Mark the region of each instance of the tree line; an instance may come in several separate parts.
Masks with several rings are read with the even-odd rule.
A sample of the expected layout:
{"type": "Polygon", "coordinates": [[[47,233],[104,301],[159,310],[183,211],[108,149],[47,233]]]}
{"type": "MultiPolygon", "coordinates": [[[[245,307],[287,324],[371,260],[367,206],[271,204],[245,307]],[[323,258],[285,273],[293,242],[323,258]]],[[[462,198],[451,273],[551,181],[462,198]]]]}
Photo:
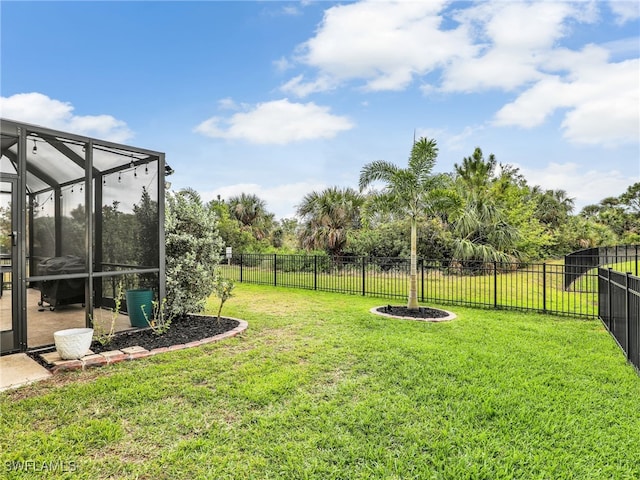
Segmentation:
{"type": "Polygon", "coordinates": [[[438,151],[436,140],[421,138],[413,144],[406,168],[381,159],[362,166],[357,188],[333,186],[306,194],[297,206],[296,217],[278,220],[267,209],[266,202],[254,194],[243,193],[225,200],[218,198],[208,203],[208,208],[218,216],[218,230],[224,244],[239,253],[291,253],[314,252],[332,256],[357,255],[410,258],[413,246],[420,257],[435,259],[455,259],[461,262],[511,261],[518,262],[558,257],[575,250],[604,245],[640,243],[640,182],[631,185],[619,197],[609,197],[576,213],[573,199],[563,190],[549,190],[530,184],[516,167],[498,162],[493,153],[486,157],[480,148],[454,165],[454,170],[446,174],[433,173],[438,151]]]}

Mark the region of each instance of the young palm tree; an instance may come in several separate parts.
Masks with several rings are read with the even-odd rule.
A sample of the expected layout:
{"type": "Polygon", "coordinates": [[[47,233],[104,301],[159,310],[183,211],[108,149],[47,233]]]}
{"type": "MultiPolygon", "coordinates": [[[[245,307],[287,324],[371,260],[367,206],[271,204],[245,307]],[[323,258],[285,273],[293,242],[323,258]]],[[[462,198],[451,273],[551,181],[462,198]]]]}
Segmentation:
{"type": "Polygon", "coordinates": [[[362,168],[359,181],[360,192],[375,182],[381,181],[386,184],[382,192],[372,194],[370,207],[374,210],[381,210],[393,212],[409,218],[411,227],[410,270],[410,277],[408,303],[408,309],[418,309],[417,292],[417,224],[419,217],[434,213],[443,204],[443,200],[449,198],[444,190],[440,188],[444,181],[444,176],[430,174],[435,164],[438,151],[435,140],[422,137],[413,144],[407,168],[403,169],[389,162],[380,160],[369,163],[362,168]]]}

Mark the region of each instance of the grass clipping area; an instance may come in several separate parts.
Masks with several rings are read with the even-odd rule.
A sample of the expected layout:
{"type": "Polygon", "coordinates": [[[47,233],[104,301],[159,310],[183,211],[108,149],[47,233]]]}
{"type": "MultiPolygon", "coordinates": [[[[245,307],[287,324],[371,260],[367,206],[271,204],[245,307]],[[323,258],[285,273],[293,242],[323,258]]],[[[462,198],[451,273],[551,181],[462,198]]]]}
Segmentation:
{"type": "MultiPolygon", "coordinates": [[[[59,375],[47,381],[0,394],[2,421],[0,428],[0,478],[30,478],[46,469],[46,478],[130,478],[153,479],[197,478],[442,479],[640,479],[640,378],[599,322],[539,315],[452,307],[458,317],[454,322],[428,323],[392,319],[369,314],[369,308],[388,301],[372,298],[238,284],[236,296],[226,305],[224,314],[249,321],[247,333],[224,342],[96,369],[59,375]]],[[[212,297],[209,312],[217,307],[212,297]]]]}

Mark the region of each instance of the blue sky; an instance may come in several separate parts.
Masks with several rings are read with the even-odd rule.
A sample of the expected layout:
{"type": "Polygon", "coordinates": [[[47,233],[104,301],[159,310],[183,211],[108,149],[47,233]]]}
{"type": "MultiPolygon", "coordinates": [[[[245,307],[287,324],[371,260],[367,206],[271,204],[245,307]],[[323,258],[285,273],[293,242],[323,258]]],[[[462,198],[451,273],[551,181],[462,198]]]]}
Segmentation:
{"type": "Polygon", "coordinates": [[[27,2],[1,1],[0,116],[166,152],[175,174],[170,178],[173,190],[192,186],[206,199],[255,192],[279,218],[292,216],[305,193],[331,186],[356,186],[361,167],[380,158],[405,167],[414,135],[434,138],[440,147],[436,171],[449,172],[478,146],[501,162],[519,167],[531,185],[566,190],[579,208],[625,190],[640,179],[640,4],[634,1],[526,2],[513,1],[461,2],[432,1],[318,2],[240,1],[232,2],[27,2]]]}

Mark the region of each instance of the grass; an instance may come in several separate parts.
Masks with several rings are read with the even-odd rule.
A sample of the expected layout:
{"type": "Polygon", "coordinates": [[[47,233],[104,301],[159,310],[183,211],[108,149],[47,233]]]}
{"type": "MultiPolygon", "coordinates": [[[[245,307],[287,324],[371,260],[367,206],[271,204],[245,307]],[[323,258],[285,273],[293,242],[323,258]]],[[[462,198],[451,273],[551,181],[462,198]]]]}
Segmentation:
{"type": "MultiPolygon", "coordinates": [[[[47,478],[235,479],[304,478],[333,479],[638,479],[640,475],[640,378],[598,321],[456,307],[457,320],[438,324],[388,319],[370,314],[368,309],[388,301],[372,298],[241,284],[236,287],[237,295],[225,305],[225,315],[247,319],[250,328],[243,336],[220,343],[92,370],[65,374],[44,382],[1,394],[0,462],[3,478],[33,478],[33,471],[8,468],[24,462],[58,462],[74,472],[48,472],[47,478]]],[[[213,313],[217,305],[212,297],[208,310],[213,313]]]]}
{"type": "MultiPolygon", "coordinates": [[[[488,267],[484,274],[470,275],[455,274],[455,269],[444,273],[439,269],[424,268],[424,275],[418,271],[418,297],[426,301],[457,305],[480,306],[519,309],[596,318],[598,313],[597,302],[597,269],[589,272],[578,280],[569,292],[563,290],[564,268],[560,261],[552,261],[545,264],[533,264],[515,271],[494,273],[493,268],[488,267]]],[[[362,295],[363,289],[368,296],[406,299],[408,278],[407,272],[394,272],[388,273],[372,270],[366,270],[364,287],[362,270],[353,266],[329,273],[320,272],[316,275],[312,272],[274,270],[273,263],[256,267],[242,267],[242,282],[256,284],[286,286],[324,291],[345,292],[362,295]]],[[[237,282],[240,278],[240,265],[223,265],[223,274],[237,282]]]]}

